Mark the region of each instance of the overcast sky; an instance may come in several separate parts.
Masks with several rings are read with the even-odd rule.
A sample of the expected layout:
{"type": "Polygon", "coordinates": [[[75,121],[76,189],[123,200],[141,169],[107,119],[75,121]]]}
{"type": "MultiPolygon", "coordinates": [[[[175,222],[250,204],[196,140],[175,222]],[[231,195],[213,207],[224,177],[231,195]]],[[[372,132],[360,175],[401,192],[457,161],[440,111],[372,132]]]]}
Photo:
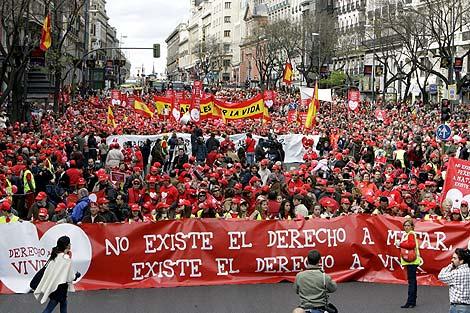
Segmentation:
{"type": "Polygon", "coordinates": [[[190,4],[190,0],[107,0],[106,9],[107,13],[110,18],[109,22],[111,26],[116,27],[119,41],[121,35],[128,37],[122,39],[122,47],[152,47],[154,43],[160,43],[161,47],[161,59],[154,59],[152,50],[127,50],[126,55],[130,59],[132,66],[132,74],[137,74],[137,68],[141,68],[143,63],[146,74],[151,74],[153,64],[155,64],[155,71],[162,74],[165,70],[166,58],[166,47],[165,40],[178,24],[187,20],[189,16],[190,4]]]}

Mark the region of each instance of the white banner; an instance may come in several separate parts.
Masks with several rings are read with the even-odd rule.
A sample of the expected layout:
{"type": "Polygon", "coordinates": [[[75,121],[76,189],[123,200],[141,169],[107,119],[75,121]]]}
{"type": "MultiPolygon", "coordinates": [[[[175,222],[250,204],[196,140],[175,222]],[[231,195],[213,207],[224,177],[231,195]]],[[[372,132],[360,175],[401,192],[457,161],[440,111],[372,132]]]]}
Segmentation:
{"type": "MultiPolygon", "coordinates": [[[[302,144],[302,139],[305,137],[313,139],[314,143],[313,147],[315,148],[319,139],[319,135],[310,136],[306,136],[302,134],[289,134],[285,135],[278,135],[277,138],[282,145],[285,153],[284,163],[299,163],[303,162],[303,156],[306,151],[302,144]]],[[[165,134],[153,135],[115,135],[107,137],[106,142],[108,145],[114,141],[118,143],[122,146],[125,142],[130,142],[134,145],[143,143],[148,139],[153,142],[165,136],[171,137],[171,133],[163,133],[165,134]]],[[[246,138],[246,134],[236,134],[230,135],[230,139],[235,143],[237,149],[239,148],[246,138]]],[[[183,138],[187,147],[187,151],[191,151],[191,134],[185,133],[177,133],[177,137],[183,138]]],[[[263,137],[254,135],[252,137],[258,141],[261,137],[267,140],[267,137],[263,137]]],[[[220,142],[224,139],[221,137],[216,137],[220,142]]],[[[207,135],[206,139],[209,138],[207,135]]]]}
{"type": "MultiPolygon", "coordinates": [[[[331,89],[319,89],[318,92],[319,100],[321,101],[332,102],[332,94],[331,89]]],[[[302,87],[300,87],[301,97],[302,100],[312,99],[313,95],[314,88],[302,87]]]]}

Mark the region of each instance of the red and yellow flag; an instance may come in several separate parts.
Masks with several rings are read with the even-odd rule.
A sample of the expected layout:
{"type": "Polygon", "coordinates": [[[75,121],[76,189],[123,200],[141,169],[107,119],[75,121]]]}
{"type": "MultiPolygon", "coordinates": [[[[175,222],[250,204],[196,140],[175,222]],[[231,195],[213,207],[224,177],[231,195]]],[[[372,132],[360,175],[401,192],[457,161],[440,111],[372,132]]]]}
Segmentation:
{"type": "Polygon", "coordinates": [[[264,108],[262,120],[262,124],[266,124],[267,122],[271,120],[268,108],[265,104],[264,107],[264,108]]]}
{"type": "Polygon", "coordinates": [[[134,103],[134,110],[138,113],[146,117],[152,118],[154,114],[154,111],[149,108],[141,98],[136,97],[134,103]]]}
{"type": "Polygon", "coordinates": [[[292,81],[293,73],[292,65],[287,61],[285,65],[283,78],[283,82],[289,85],[292,81]]]}
{"type": "Polygon", "coordinates": [[[49,13],[45,18],[44,20],[42,29],[41,34],[40,48],[42,51],[46,51],[50,48],[52,40],[51,37],[51,21],[49,13]]]}
{"type": "Polygon", "coordinates": [[[116,129],[116,123],[115,121],[113,112],[111,106],[108,106],[107,119],[106,124],[108,125],[112,125],[114,129],[115,127],[116,129]]]}
{"type": "Polygon", "coordinates": [[[309,106],[307,115],[305,123],[305,128],[311,128],[315,123],[316,116],[320,106],[318,94],[318,81],[316,81],[315,84],[314,93],[313,91],[312,101],[309,106]]]}

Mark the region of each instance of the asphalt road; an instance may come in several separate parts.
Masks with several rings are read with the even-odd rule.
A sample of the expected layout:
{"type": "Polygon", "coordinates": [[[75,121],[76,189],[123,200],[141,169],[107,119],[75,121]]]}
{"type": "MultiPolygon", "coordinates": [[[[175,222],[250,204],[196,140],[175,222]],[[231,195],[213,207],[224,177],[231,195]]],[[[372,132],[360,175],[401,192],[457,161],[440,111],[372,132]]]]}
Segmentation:
{"type": "MultiPolygon", "coordinates": [[[[68,312],[77,313],[110,312],[115,313],[260,313],[286,313],[291,312],[298,302],[297,297],[290,282],[278,284],[238,285],[166,288],[101,291],[79,292],[69,294],[69,303],[68,312]]],[[[400,312],[429,313],[439,313],[448,312],[448,291],[446,287],[418,287],[418,306],[413,309],[401,309],[400,306],[405,302],[407,286],[365,283],[345,283],[339,285],[337,292],[331,296],[330,301],[338,307],[340,313],[396,313],[400,312]]],[[[0,296],[0,313],[10,313],[41,312],[44,308],[34,298],[32,294],[16,295],[0,296]]],[[[60,312],[57,307],[55,312],[60,312]]]]}

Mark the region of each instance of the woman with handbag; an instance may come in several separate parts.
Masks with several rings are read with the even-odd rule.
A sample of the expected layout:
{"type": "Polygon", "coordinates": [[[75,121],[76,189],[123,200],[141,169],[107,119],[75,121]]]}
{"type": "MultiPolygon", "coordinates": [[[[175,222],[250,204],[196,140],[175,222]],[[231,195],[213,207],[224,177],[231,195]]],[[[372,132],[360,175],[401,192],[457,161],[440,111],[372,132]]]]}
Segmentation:
{"type": "Polygon", "coordinates": [[[48,313],[53,312],[58,303],[60,305],[60,313],[67,313],[67,292],[75,290],[73,288],[72,282],[82,276],[78,272],[74,274],[72,270],[72,261],[70,255],[70,250],[71,246],[70,242],[70,238],[66,236],[63,236],[58,239],[57,244],[52,250],[50,258],[44,272],[43,276],[40,281],[39,285],[35,288],[34,295],[40,302],[42,304],[46,302],[49,297],[50,300],[43,313],[48,313]]]}
{"type": "Polygon", "coordinates": [[[395,244],[400,250],[401,265],[405,267],[407,271],[408,289],[408,297],[406,303],[400,307],[406,309],[410,308],[414,308],[416,306],[417,292],[417,282],[416,275],[417,267],[422,264],[422,260],[420,256],[418,239],[414,231],[414,224],[411,219],[407,219],[403,224],[403,226],[405,233],[402,237],[401,241],[397,241],[395,244]]]}

